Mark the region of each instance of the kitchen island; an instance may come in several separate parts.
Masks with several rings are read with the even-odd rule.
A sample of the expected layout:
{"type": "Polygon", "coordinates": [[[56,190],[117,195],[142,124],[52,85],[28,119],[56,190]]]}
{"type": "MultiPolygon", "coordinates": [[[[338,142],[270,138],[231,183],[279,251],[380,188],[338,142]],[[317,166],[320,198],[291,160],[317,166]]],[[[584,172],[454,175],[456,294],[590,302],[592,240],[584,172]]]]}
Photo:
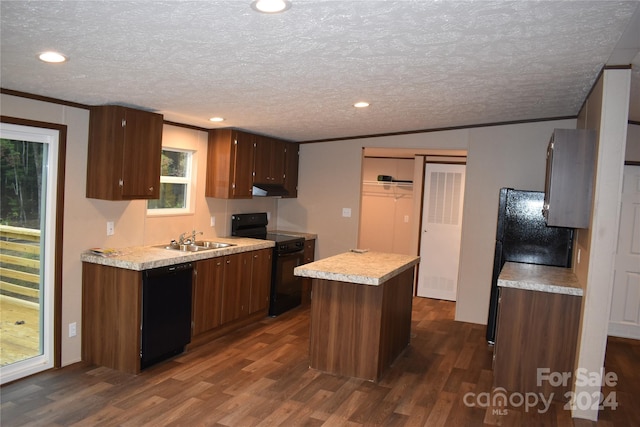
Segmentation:
{"type": "Polygon", "coordinates": [[[310,340],[310,367],[326,372],[374,381],[378,381],[393,362],[410,342],[411,315],[415,266],[419,263],[419,257],[415,256],[374,252],[348,252],[297,267],[293,270],[295,275],[313,279],[312,290],[310,340]]]}

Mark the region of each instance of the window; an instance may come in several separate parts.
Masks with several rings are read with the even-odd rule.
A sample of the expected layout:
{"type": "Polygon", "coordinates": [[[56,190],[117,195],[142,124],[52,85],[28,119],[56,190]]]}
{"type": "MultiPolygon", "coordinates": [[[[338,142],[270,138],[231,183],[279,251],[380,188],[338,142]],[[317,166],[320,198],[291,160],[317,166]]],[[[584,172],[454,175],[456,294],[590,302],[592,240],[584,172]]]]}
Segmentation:
{"type": "Polygon", "coordinates": [[[192,151],[164,148],[162,152],[160,187],[160,199],[149,200],[147,206],[149,214],[186,214],[192,212],[190,207],[192,184],[192,161],[193,153],[192,151]]]}

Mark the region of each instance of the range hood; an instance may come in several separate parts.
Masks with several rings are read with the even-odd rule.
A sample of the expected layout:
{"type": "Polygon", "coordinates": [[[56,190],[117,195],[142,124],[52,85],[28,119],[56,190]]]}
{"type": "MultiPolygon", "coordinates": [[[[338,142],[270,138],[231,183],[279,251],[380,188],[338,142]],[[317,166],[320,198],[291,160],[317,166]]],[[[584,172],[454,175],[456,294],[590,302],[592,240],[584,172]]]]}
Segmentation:
{"type": "Polygon", "coordinates": [[[252,194],[253,196],[270,197],[279,197],[288,196],[289,194],[288,190],[285,189],[284,186],[276,184],[267,184],[253,183],[252,194]]]}

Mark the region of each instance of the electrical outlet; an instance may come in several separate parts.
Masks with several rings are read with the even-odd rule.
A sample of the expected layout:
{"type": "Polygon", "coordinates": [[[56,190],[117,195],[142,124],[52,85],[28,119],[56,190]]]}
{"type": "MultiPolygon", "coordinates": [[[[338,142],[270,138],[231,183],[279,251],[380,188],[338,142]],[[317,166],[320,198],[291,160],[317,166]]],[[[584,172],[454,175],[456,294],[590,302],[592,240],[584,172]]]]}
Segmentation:
{"type": "Polygon", "coordinates": [[[68,324],[69,331],[68,336],[71,337],[75,337],[77,333],[77,326],[76,322],[73,322],[68,324]]]}
{"type": "Polygon", "coordinates": [[[213,227],[215,226],[215,216],[211,216],[210,219],[210,226],[213,227]]]}
{"type": "Polygon", "coordinates": [[[107,236],[111,236],[114,235],[115,231],[114,221],[108,221],[107,224],[106,228],[106,232],[107,236]]]}
{"type": "Polygon", "coordinates": [[[342,216],[345,217],[351,217],[351,208],[343,208],[342,212],[342,216]]]}
{"type": "Polygon", "coordinates": [[[409,222],[409,215],[404,215],[404,222],[407,223],[409,222]]]}

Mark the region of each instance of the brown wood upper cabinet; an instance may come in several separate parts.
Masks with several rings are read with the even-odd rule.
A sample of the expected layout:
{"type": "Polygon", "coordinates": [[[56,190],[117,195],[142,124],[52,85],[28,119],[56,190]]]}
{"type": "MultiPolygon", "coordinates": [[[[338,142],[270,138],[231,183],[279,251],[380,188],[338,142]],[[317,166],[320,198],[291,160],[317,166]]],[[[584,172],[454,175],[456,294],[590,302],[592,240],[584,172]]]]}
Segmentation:
{"type": "Polygon", "coordinates": [[[288,196],[283,196],[286,198],[296,198],[298,190],[298,176],[299,154],[299,144],[294,142],[287,142],[285,145],[285,162],[284,166],[285,170],[284,187],[289,192],[288,196]]]}
{"type": "Polygon", "coordinates": [[[156,113],[138,110],[126,107],[109,105],[92,107],[90,113],[86,197],[91,198],[112,200],[155,199],[159,197],[163,120],[163,116],[156,113]]]}
{"type": "Polygon", "coordinates": [[[592,130],[576,129],[555,129],[548,145],[547,154],[544,205],[542,210],[548,226],[576,228],[588,228],[590,224],[590,219],[596,159],[596,132],[592,130]]]}
{"type": "Polygon", "coordinates": [[[252,197],[254,154],[255,150],[254,143],[255,135],[241,131],[229,129],[210,130],[209,135],[207,162],[207,171],[205,196],[228,199],[252,197]]]}
{"type": "Polygon", "coordinates": [[[284,184],[285,176],[285,154],[286,142],[264,136],[256,136],[255,142],[256,150],[256,154],[254,166],[254,182],[265,184],[284,184]]]}
{"type": "Polygon", "coordinates": [[[207,159],[207,174],[205,196],[218,198],[231,199],[252,198],[253,183],[277,185],[283,185],[290,194],[285,197],[293,198],[297,197],[298,165],[298,143],[288,142],[269,137],[231,129],[218,129],[209,131],[209,141],[207,159]]]}

